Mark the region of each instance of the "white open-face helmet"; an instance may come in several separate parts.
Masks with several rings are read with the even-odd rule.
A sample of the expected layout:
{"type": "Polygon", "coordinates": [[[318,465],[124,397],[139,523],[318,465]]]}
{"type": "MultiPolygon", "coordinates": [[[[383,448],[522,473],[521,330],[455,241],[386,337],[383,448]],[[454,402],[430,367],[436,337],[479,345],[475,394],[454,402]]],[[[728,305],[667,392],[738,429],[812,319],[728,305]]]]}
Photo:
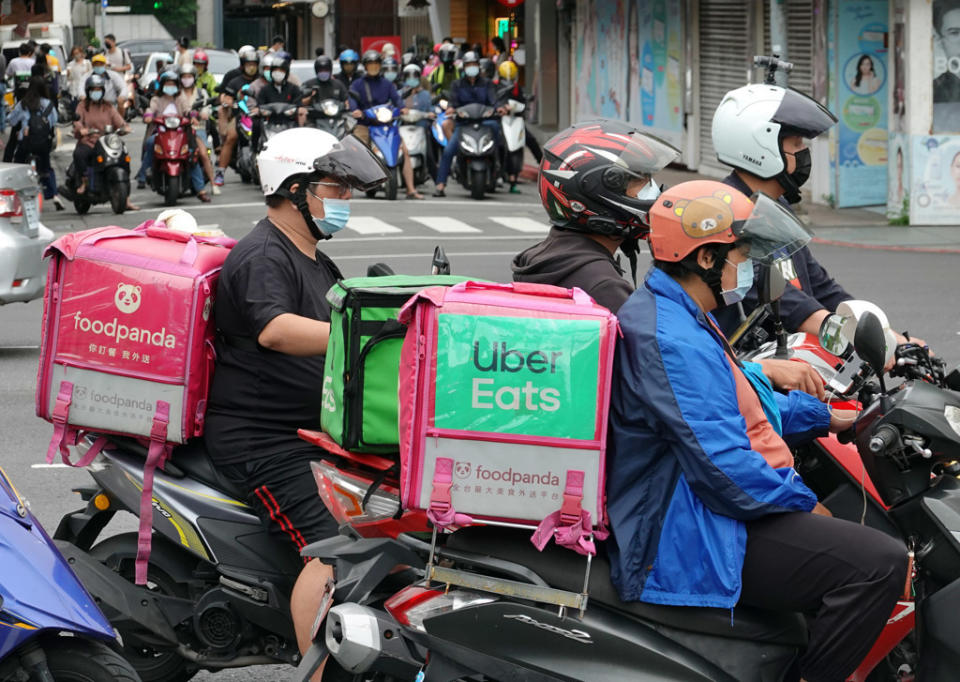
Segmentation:
{"type": "Polygon", "coordinates": [[[712,141],[719,161],[764,179],[777,178],[787,194],[796,193],[799,188],[786,172],[786,160],[780,146],[783,137],[796,136],[811,139],[817,137],[836,123],[837,119],[831,112],[811,98],[795,90],[767,84],[750,84],[727,93],[714,114],[712,125],[712,141]]]}
{"type": "Polygon", "coordinates": [[[295,128],[278,133],[267,142],[256,159],[261,181],[261,190],[265,196],[279,195],[291,200],[304,216],[309,228],[313,225],[306,203],[306,183],[324,178],[359,191],[365,191],[375,188],[387,179],[387,174],[383,166],[365,145],[353,136],[348,136],[340,140],[330,133],[313,128],[295,128]],[[299,187],[295,193],[289,189],[296,183],[299,187]]]}

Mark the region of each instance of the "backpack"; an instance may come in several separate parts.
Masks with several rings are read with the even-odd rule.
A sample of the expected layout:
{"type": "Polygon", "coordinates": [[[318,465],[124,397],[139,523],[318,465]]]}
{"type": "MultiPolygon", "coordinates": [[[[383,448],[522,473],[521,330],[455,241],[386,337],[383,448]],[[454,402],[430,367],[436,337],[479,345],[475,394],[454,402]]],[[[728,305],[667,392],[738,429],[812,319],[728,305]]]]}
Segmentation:
{"type": "Polygon", "coordinates": [[[27,125],[27,132],[22,141],[25,148],[30,152],[42,153],[52,151],[53,135],[53,129],[49,121],[49,116],[55,104],[51,101],[46,108],[28,109],[29,118],[27,125]]]}

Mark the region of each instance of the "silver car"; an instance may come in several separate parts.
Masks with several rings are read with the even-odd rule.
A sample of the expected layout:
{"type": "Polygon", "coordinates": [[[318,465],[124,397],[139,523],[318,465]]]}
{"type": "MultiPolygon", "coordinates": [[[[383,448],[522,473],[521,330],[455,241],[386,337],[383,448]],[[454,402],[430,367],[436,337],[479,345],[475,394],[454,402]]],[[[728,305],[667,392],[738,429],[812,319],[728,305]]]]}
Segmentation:
{"type": "Polygon", "coordinates": [[[53,241],[54,233],[40,222],[41,193],[37,175],[31,166],[24,164],[0,163],[0,304],[30,301],[43,295],[46,277],[46,264],[42,258],[44,249],[53,241]]]}

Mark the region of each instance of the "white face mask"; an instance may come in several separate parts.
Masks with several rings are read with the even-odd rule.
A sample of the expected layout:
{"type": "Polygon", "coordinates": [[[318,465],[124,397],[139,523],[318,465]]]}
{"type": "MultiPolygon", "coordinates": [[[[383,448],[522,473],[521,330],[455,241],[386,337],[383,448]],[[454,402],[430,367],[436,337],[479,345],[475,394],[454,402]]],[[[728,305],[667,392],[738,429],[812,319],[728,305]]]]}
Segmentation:
{"type": "Polygon", "coordinates": [[[658,186],[651,177],[651,180],[639,190],[635,196],[636,199],[640,201],[654,201],[660,196],[661,192],[659,185],[658,186]]]}
{"type": "Polygon", "coordinates": [[[192,87],[195,81],[193,77],[185,77],[181,79],[181,83],[183,87],[188,88],[192,87]]]}

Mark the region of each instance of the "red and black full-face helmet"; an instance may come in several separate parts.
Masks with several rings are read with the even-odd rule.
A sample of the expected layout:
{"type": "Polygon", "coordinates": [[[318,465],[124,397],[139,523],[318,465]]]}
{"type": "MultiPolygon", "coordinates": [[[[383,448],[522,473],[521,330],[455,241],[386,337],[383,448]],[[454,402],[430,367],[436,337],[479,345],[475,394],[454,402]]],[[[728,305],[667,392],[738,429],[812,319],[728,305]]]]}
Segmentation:
{"type": "Polygon", "coordinates": [[[626,190],[632,180],[645,179],[652,183],[652,175],[679,158],[680,152],[669,144],[621,122],[603,119],[579,123],[557,134],[544,145],[538,181],[541,200],[552,224],[560,228],[624,238],[645,228],[646,215],[656,198],[656,193],[643,192],[638,196],[628,196],[626,190]]]}

